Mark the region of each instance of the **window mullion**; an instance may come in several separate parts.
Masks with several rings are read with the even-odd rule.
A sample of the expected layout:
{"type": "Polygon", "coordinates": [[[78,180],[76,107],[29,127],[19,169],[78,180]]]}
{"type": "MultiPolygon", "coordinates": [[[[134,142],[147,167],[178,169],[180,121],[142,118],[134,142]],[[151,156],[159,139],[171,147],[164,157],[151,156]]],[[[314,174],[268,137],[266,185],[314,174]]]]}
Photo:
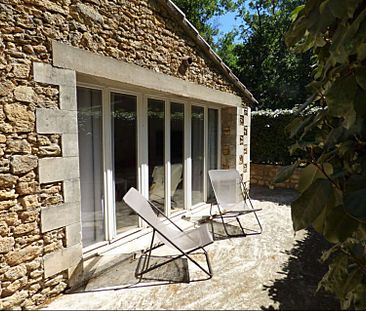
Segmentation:
{"type": "Polygon", "coordinates": [[[207,177],[208,157],[208,112],[208,108],[206,107],[204,107],[204,157],[203,170],[204,174],[203,185],[203,196],[205,203],[207,200],[207,192],[208,194],[207,185],[207,177]]]}
{"type": "Polygon", "coordinates": [[[191,210],[192,202],[192,169],[191,146],[191,104],[186,103],[184,107],[184,199],[185,209],[191,210]]]}
{"type": "Polygon", "coordinates": [[[104,176],[104,203],[106,231],[106,239],[110,241],[116,236],[116,227],[114,194],[113,157],[113,151],[112,136],[113,132],[112,115],[112,110],[110,96],[110,91],[107,89],[103,89],[103,131],[104,129],[103,140],[104,176]]]}
{"type": "Polygon", "coordinates": [[[165,102],[165,126],[164,131],[165,135],[164,140],[165,138],[164,149],[165,172],[165,208],[166,214],[169,218],[171,214],[171,176],[170,149],[171,145],[170,140],[171,135],[170,134],[170,126],[171,119],[170,110],[171,112],[170,106],[170,102],[166,101],[165,102]]]}
{"type": "MultiPolygon", "coordinates": [[[[138,113],[138,189],[145,198],[148,198],[149,192],[149,186],[148,155],[148,129],[147,102],[147,98],[143,96],[139,96],[138,99],[137,111],[138,113]]],[[[144,227],[147,225],[139,217],[139,227],[144,227]]]]}

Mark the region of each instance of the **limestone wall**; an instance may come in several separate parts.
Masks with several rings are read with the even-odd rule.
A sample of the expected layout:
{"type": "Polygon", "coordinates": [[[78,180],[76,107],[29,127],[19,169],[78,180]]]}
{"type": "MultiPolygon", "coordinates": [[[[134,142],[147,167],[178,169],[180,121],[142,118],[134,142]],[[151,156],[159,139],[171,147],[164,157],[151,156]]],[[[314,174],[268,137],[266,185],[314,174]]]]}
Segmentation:
{"type": "Polygon", "coordinates": [[[249,182],[250,178],[250,107],[240,108],[227,107],[227,108],[222,109],[221,120],[221,148],[222,152],[221,157],[221,169],[237,169],[241,175],[244,182],[249,182]]]}
{"type": "MultiPolygon", "coordinates": [[[[11,47],[11,51],[4,50],[1,69],[2,77],[0,89],[0,153],[0,276],[1,285],[0,290],[1,295],[0,308],[30,308],[43,302],[46,298],[59,293],[67,287],[66,276],[62,273],[54,275],[50,278],[44,278],[42,256],[62,248],[64,244],[65,233],[63,228],[41,234],[40,225],[40,213],[41,207],[60,204],[63,200],[61,183],[40,184],[38,180],[38,165],[39,159],[47,157],[56,157],[62,154],[60,136],[56,134],[46,135],[37,134],[35,130],[35,107],[51,107],[56,108],[58,104],[58,90],[48,86],[37,85],[32,81],[31,70],[31,62],[26,53],[15,53],[11,47]]],[[[17,48],[12,42],[7,42],[7,46],[17,48]]]]}
{"type": "Polygon", "coordinates": [[[0,309],[29,309],[40,305],[47,299],[64,291],[68,284],[68,270],[60,271],[59,261],[64,260],[62,256],[69,243],[66,238],[69,227],[63,227],[46,230],[41,223],[41,210],[54,210],[65,205],[65,183],[60,181],[40,182],[40,162],[45,163],[51,158],[57,159],[66,155],[65,145],[61,133],[42,133],[36,129],[36,113],[40,108],[60,110],[61,85],[47,83],[41,79],[35,79],[33,75],[35,63],[43,63],[52,64],[52,39],[61,42],[106,56],[136,64],[142,67],[190,81],[219,90],[234,93],[235,89],[197,48],[192,40],[177,28],[177,24],[159,4],[159,1],[145,0],[90,0],[86,1],[64,0],[51,1],[47,0],[3,0],[0,4],[0,269],[0,309]],[[45,273],[45,258],[55,258],[52,254],[60,254],[60,260],[54,262],[57,268],[53,272],[45,273]],[[185,74],[178,73],[181,61],[184,56],[192,56],[193,64],[185,74]]]}
{"type": "Polygon", "coordinates": [[[300,168],[297,168],[294,173],[290,178],[290,179],[284,182],[273,184],[273,180],[276,175],[278,170],[279,170],[280,166],[275,165],[253,164],[253,162],[250,166],[251,170],[250,171],[250,181],[251,185],[265,186],[269,187],[280,188],[297,189],[301,170],[300,168]]]}

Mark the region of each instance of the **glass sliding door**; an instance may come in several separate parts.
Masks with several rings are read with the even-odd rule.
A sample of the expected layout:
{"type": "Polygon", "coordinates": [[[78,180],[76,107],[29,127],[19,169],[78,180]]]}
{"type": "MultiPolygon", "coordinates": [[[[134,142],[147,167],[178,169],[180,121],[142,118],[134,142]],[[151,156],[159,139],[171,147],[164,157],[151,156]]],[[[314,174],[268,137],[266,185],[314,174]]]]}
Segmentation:
{"type": "Polygon", "coordinates": [[[103,163],[102,124],[102,91],[79,87],[78,86],[77,90],[79,150],[80,181],[81,193],[81,209],[82,231],[82,241],[83,247],[85,247],[105,240],[105,225],[103,201],[103,163]]]}
{"type": "Polygon", "coordinates": [[[111,93],[112,120],[113,134],[114,177],[115,193],[116,231],[119,233],[138,226],[138,216],[127,205],[123,200],[125,193],[132,187],[137,188],[137,100],[136,96],[115,93],[111,93]]]}
{"type": "Polygon", "coordinates": [[[170,139],[170,151],[171,173],[171,209],[174,211],[184,210],[183,168],[184,166],[184,105],[177,103],[171,103],[171,123],[170,128],[171,132],[170,139]]]}
{"type": "Polygon", "coordinates": [[[148,99],[148,156],[149,178],[149,199],[155,203],[161,210],[165,212],[165,161],[164,157],[165,143],[165,101],[153,99],[148,99]]]}
{"type": "Polygon", "coordinates": [[[79,155],[81,199],[82,243],[87,252],[99,246],[115,239],[117,235],[138,227],[141,223],[137,214],[124,203],[123,197],[131,187],[137,188],[168,216],[213,198],[213,193],[208,177],[207,170],[218,168],[219,130],[219,110],[202,106],[172,102],[147,97],[147,102],[142,103],[137,99],[145,94],[131,95],[103,88],[103,91],[85,87],[77,87],[79,155]]]}
{"type": "Polygon", "coordinates": [[[204,130],[204,108],[197,106],[192,106],[191,135],[191,147],[192,169],[192,205],[203,202],[205,200],[204,195],[204,130]]]}
{"type": "MultiPolygon", "coordinates": [[[[218,169],[218,110],[209,108],[208,111],[208,139],[207,166],[207,170],[218,169]]],[[[214,195],[211,183],[207,175],[208,180],[207,185],[208,185],[207,196],[207,201],[214,199],[214,195]]]]}

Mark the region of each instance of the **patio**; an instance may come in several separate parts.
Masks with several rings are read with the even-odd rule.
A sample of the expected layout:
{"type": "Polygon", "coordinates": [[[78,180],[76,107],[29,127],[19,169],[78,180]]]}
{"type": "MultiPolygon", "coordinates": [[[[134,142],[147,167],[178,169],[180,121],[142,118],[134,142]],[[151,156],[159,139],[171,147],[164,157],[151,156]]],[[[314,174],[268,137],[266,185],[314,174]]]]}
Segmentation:
{"type": "MultiPolygon", "coordinates": [[[[261,309],[265,310],[282,309],[326,309],[333,310],[339,308],[335,300],[322,291],[314,296],[318,282],[326,268],[317,261],[321,252],[327,245],[315,232],[305,230],[294,235],[289,204],[296,196],[295,192],[288,190],[270,190],[266,188],[253,188],[251,192],[254,208],[262,208],[259,215],[263,228],[263,234],[241,238],[217,240],[207,248],[214,273],[213,278],[207,281],[187,284],[179,284],[111,290],[104,290],[102,288],[125,285],[126,280],[133,279],[133,269],[137,262],[128,258],[137,244],[140,248],[148,242],[148,236],[143,237],[137,242],[131,242],[103,254],[103,256],[119,256],[125,260],[113,266],[109,270],[90,281],[83,290],[63,295],[44,307],[45,310],[66,309],[192,309],[201,310],[224,309],[261,309]]],[[[188,226],[188,222],[181,220],[182,224],[188,226]]]]}

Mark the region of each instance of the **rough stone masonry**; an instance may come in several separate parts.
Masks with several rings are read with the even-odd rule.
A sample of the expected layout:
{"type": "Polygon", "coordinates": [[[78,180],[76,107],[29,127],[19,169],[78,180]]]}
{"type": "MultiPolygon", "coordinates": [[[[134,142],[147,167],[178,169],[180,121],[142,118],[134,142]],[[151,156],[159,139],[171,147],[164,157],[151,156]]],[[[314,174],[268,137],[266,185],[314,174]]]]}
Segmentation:
{"type": "MultiPolygon", "coordinates": [[[[51,84],[36,82],[33,76],[34,63],[52,64],[52,39],[57,41],[102,55],[138,65],[145,68],[170,75],[225,92],[236,93],[235,89],[203,54],[191,39],[178,28],[176,23],[160,5],[159,1],[139,0],[89,0],[85,1],[67,0],[1,0],[0,5],[0,297],[0,309],[29,309],[36,308],[48,299],[64,291],[68,285],[68,272],[63,271],[48,277],[44,275],[44,258],[48,255],[64,249],[67,245],[65,227],[54,229],[47,232],[41,232],[41,209],[51,206],[62,206],[65,200],[63,182],[39,183],[39,163],[41,159],[62,157],[64,151],[60,133],[42,134],[36,132],[36,108],[60,109],[59,87],[51,84]],[[181,59],[189,54],[194,60],[189,71],[183,77],[178,71],[181,59]]],[[[228,145],[222,160],[232,161],[228,145]]]]}

